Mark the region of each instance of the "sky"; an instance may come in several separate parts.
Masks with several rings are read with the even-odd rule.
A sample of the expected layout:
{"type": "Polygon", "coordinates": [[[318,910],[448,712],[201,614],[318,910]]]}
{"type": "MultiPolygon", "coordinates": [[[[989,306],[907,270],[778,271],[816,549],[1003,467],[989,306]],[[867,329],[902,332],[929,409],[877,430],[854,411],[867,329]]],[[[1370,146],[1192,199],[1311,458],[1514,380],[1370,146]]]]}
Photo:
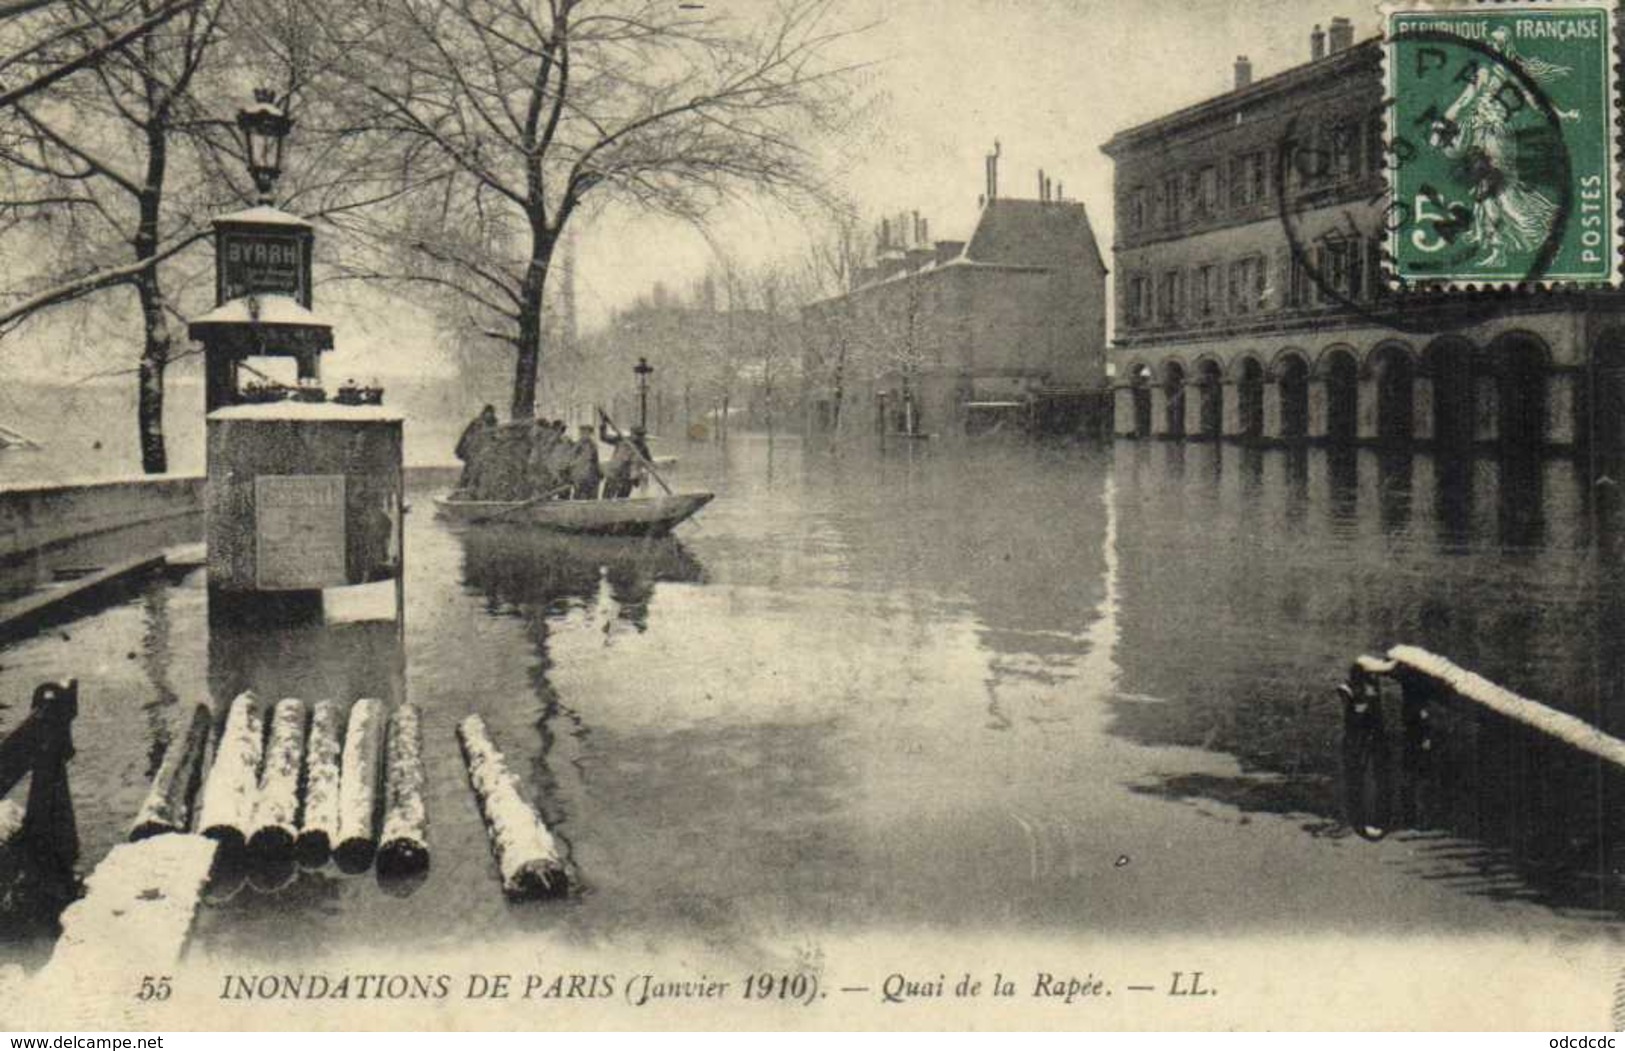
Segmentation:
{"type": "MultiPolygon", "coordinates": [[[[1099,147],[1120,130],[1230,90],[1236,56],[1248,55],[1257,80],[1309,60],[1311,28],[1340,14],[1354,21],[1357,40],[1376,34],[1379,22],[1372,6],[1291,0],[847,0],[846,17],[853,25],[872,25],[844,47],[851,60],[869,64],[878,103],[868,134],[827,151],[870,230],[879,217],[917,209],[929,220],[932,238],[966,238],[974,226],[986,155],[1000,141],[1000,196],[1036,197],[1039,168],[1087,207],[1107,258],[1111,245],[1111,164],[1099,147]]],[[[590,325],[661,280],[674,289],[686,288],[705,270],[712,253],[704,239],[677,225],[616,213],[579,230],[578,297],[583,322],[590,325]]],[[[792,252],[802,223],[738,208],[715,221],[715,239],[748,260],[792,252]]],[[[709,0],[710,4],[749,6],[754,0],[709,0]]]]}
{"type": "MultiPolygon", "coordinates": [[[[1120,130],[1230,90],[1236,55],[1249,55],[1258,79],[1308,61],[1310,29],[1340,14],[1354,20],[1357,40],[1376,34],[1379,21],[1370,0],[1338,6],[1329,0],[839,0],[839,24],[866,28],[843,40],[835,59],[863,66],[862,89],[871,105],[864,125],[845,141],[816,144],[839,188],[857,205],[867,231],[883,216],[919,209],[935,239],[969,237],[984,184],[984,156],[1000,141],[1000,196],[1036,197],[1038,168],[1088,208],[1103,252],[1111,259],[1111,164],[1098,148],[1120,130]]],[[[790,261],[807,239],[808,221],[750,201],[712,217],[708,237],[687,226],[611,208],[575,226],[578,309],[583,329],[592,329],[660,282],[676,293],[693,287],[722,250],[744,265],[790,261]]],[[[436,319],[409,302],[367,295],[327,300],[339,348],[326,362],[325,374],[381,376],[451,370],[436,319]]],[[[7,359],[31,371],[59,368],[54,349],[44,344],[7,359]]],[[[768,10],[771,0],[704,0],[710,7],[750,15],[768,10]]],[[[78,369],[87,374],[107,366],[88,360],[78,369]]]]}

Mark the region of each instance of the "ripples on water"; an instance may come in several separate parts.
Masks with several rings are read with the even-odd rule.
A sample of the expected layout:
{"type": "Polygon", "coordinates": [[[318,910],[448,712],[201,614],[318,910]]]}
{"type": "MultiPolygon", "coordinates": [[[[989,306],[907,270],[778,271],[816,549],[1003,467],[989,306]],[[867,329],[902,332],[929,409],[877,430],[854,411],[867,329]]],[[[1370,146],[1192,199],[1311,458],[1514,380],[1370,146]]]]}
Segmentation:
{"type": "Polygon", "coordinates": [[[1445,719],[1437,768],[1424,779],[1395,771],[1396,835],[1370,844],[1347,834],[1339,796],[1341,713],[1330,691],[1355,655],[1410,641],[1620,733],[1620,509],[1570,462],[1444,464],[1429,457],[1178,445],[911,447],[838,457],[747,437],[727,448],[681,447],[683,485],[716,489],[719,499],[668,542],[565,540],[516,528],[452,529],[428,516],[426,492],[409,518],[404,686],[394,628],[375,624],[236,635],[206,631],[201,575],[149,590],[68,629],[0,651],[4,727],[39,678],[77,674],[86,698],[73,777],[88,860],[118,841],[185,705],[252,687],[263,696],[407,696],[423,707],[434,861],[429,878],[407,898],[381,892],[374,878],[311,872],[275,895],[248,888],[207,911],[199,933],[208,950],[307,960],[313,945],[461,945],[519,930],[585,943],[622,934],[687,937],[740,950],[824,931],[903,928],[1172,931],[1416,927],[1479,930],[1567,923],[1576,906],[1614,914],[1609,782],[1586,762],[1472,716],[1445,719]],[[468,711],[479,711],[565,845],[581,892],[563,904],[504,904],[451,730],[468,711]]]}

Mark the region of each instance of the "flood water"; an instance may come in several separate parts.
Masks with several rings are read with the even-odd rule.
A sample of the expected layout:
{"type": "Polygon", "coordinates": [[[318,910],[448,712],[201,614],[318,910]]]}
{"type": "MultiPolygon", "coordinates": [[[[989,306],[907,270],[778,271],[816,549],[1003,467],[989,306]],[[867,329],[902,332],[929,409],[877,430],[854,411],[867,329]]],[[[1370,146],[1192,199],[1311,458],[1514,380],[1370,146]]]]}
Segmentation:
{"type": "Polygon", "coordinates": [[[1342,710],[1332,691],[1354,656],[1404,641],[1425,646],[1514,689],[1622,733],[1621,545],[1625,527],[1615,490],[1572,461],[1443,463],[1430,457],[1144,443],[1077,447],[912,445],[833,457],[793,439],[738,437],[727,446],[678,446],[680,487],[714,489],[718,499],[667,542],[560,539],[514,527],[454,528],[432,517],[428,490],[409,494],[405,643],[388,623],[210,636],[202,572],[160,583],[65,629],[0,651],[0,730],[16,722],[36,681],[76,675],[82,684],[73,783],[87,867],[122,838],[166,745],[190,706],[252,688],[263,698],[404,694],[423,709],[433,865],[423,884],[403,889],[319,870],[273,893],[247,886],[210,904],[196,932],[203,951],[306,961],[317,948],[461,945],[532,930],[583,943],[616,935],[694,940],[733,953],[827,932],[886,930],[1178,933],[1372,930],[1518,933],[1611,927],[1621,909],[1610,802],[1619,789],[1592,760],[1549,747],[1468,711],[1442,710],[1438,753],[1427,771],[1393,769],[1391,834],[1377,843],[1353,835],[1344,819],[1342,710]],[[452,728],[477,711],[565,847],[578,892],[563,902],[505,903],[452,728]]]}

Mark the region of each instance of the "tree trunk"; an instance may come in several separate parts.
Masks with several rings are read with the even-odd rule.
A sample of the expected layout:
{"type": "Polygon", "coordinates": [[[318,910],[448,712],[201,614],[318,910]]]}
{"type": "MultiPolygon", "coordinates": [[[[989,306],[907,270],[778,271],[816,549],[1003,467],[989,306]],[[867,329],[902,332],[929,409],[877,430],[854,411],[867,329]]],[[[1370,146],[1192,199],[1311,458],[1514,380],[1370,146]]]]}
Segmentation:
{"type": "Polygon", "coordinates": [[[157,295],[160,305],[154,309],[147,306],[148,296],[142,293],[143,312],[147,314],[145,346],[139,363],[137,420],[143,473],[160,474],[167,472],[168,466],[163,417],[165,394],[165,370],[168,362],[170,345],[167,321],[162,315],[161,294],[157,295]]]}
{"type": "Polygon", "coordinates": [[[509,414],[514,421],[529,420],[534,417],[543,335],[543,297],[554,241],[542,223],[533,220],[533,252],[522,285],[518,319],[518,335],[514,382],[509,414]]]}
{"type": "MultiPolygon", "coordinates": [[[[172,338],[157,267],[152,265],[135,280],[143,318],[144,345],[139,365],[137,421],[143,471],[151,475],[168,471],[166,444],[163,427],[164,373],[171,356],[172,338]]],[[[154,113],[146,129],[148,151],[146,180],[139,197],[140,222],[132,243],[138,260],[154,259],[158,252],[160,212],[167,162],[166,114],[154,113]]]]}

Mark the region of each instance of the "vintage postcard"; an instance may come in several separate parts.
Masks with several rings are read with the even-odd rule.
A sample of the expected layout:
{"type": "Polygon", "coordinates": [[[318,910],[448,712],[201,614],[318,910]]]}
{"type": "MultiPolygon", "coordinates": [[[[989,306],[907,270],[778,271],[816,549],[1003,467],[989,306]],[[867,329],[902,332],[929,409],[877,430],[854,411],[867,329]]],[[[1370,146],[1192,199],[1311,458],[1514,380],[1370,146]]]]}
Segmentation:
{"type": "Polygon", "coordinates": [[[209,1030],[1614,1030],[1625,1017],[1625,300],[1621,294],[1618,12],[1604,0],[1321,4],[1292,0],[28,0],[0,8],[0,1028],[19,1034],[209,1030]]]}

